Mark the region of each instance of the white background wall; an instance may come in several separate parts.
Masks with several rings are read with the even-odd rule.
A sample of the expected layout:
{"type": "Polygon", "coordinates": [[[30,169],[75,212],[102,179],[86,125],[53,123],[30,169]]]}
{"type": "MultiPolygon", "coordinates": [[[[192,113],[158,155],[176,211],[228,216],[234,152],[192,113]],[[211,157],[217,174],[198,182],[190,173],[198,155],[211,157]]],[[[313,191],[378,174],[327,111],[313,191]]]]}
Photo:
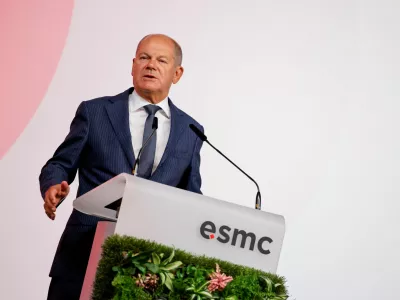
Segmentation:
{"type": "MultiPolygon", "coordinates": [[[[399,291],[400,262],[398,256],[400,245],[399,225],[400,195],[398,184],[400,178],[399,105],[400,27],[398,1],[357,1],[353,0],[319,1],[227,1],[110,1],[76,1],[69,35],[59,66],[45,97],[30,124],[0,163],[2,212],[0,269],[2,296],[8,299],[45,299],[49,280],[47,276],[59,238],[71,211],[77,182],[73,184],[71,196],[59,209],[56,220],[52,223],[44,214],[38,184],[40,169],[67,134],[70,122],[80,101],[100,96],[117,94],[131,85],[130,66],[137,42],[148,33],[161,32],[176,38],[183,48],[185,73],[178,85],[173,87],[171,97],[176,104],[203,124],[210,140],[259,182],[263,196],[263,209],[286,217],[287,227],[278,273],[286,277],[292,299],[322,300],[339,299],[395,299],[399,291]]],[[[255,194],[254,185],[205,145],[202,151],[203,192],[207,195],[252,207],[255,194]]]]}

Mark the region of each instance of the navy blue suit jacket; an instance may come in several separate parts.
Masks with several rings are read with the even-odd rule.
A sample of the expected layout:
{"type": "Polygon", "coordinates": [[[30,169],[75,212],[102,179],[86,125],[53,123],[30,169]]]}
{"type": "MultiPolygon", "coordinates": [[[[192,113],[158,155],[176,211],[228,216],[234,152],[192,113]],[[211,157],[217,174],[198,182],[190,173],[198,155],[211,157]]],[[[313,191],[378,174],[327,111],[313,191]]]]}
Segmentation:
{"type": "MultiPolygon", "coordinates": [[[[58,147],[54,155],[44,166],[39,177],[40,186],[42,197],[50,186],[66,181],[72,183],[78,170],[79,178],[79,186],[77,196],[84,194],[101,184],[121,173],[131,173],[135,162],[129,126],[129,120],[128,99],[133,87],[117,95],[98,98],[81,103],[71,124],[70,131],[63,143],[58,147]]],[[[192,123],[202,130],[204,128],[188,115],[179,109],[168,99],[171,112],[171,126],[169,139],[165,151],[157,168],[151,176],[150,180],[201,194],[200,157],[200,150],[203,142],[188,127],[192,123]]],[[[50,274],[50,276],[60,276],[74,278],[82,278],[85,272],[95,231],[95,226],[100,219],[73,210],[58,246],[50,274]]]]}

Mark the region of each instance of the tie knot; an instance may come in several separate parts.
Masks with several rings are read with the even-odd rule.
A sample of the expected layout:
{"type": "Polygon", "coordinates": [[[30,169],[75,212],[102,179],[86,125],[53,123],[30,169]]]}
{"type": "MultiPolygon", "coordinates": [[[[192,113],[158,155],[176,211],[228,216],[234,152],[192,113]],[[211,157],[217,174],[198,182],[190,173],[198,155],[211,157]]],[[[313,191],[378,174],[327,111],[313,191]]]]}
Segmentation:
{"type": "Polygon", "coordinates": [[[155,105],[153,105],[149,104],[149,105],[144,106],[144,108],[148,114],[149,115],[155,115],[157,111],[161,109],[159,106],[155,105]]]}

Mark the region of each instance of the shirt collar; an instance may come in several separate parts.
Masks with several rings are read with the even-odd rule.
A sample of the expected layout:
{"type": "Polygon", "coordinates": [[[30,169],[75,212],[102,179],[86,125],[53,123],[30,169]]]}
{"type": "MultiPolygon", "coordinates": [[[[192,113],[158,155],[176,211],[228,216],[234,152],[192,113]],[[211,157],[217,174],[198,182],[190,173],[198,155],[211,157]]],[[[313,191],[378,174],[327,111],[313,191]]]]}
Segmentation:
{"type": "MultiPolygon", "coordinates": [[[[130,112],[134,112],[137,111],[147,105],[151,103],[139,96],[135,90],[133,90],[133,91],[129,96],[129,108],[130,112]]],[[[168,97],[167,97],[157,104],[161,109],[160,111],[164,114],[163,115],[170,119],[171,115],[169,104],[168,101],[168,97]]]]}

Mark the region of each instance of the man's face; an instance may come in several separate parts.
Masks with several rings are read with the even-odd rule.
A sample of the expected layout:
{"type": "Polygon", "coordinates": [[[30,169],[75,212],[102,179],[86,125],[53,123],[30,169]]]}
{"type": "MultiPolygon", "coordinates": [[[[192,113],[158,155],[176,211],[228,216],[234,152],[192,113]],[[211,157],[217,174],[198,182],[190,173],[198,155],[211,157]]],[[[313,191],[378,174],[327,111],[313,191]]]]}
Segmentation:
{"type": "Polygon", "coordinates": [[[178,82],[183,72],[183,68],[175,64],[175,50],[173,42],[167,38],[162,36],[150,36],[141,42],[137,50],[135,58],[132,67],[133,85],[138,92],[139,93],[159,101],[163,100],[157,98],[161,97],[164,98],[168,95],[171,84],[178,82]]]}

